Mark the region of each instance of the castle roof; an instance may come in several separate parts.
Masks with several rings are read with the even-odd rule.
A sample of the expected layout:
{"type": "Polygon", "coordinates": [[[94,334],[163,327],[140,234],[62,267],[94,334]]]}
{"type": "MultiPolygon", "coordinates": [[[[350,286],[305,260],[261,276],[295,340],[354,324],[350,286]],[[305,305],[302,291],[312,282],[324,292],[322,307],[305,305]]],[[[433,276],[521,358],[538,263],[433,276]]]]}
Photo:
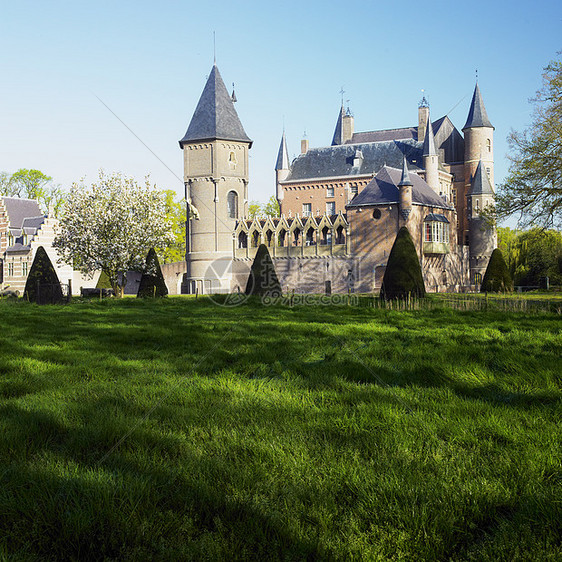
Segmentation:
{"type": "Polygon", "coordinates": [[[283,183],[295,181],[319,179],[320,178],[373,175],[385,165],[401,168],[405,155],[410,170],[421,169],[422,165],[422,144],[412,139],[405,139],[349,145],[348,144],[309,149],[305,154],[301,154],[293,161],[288,177],[283,183]],[[363,156],[359,166],[353,166],[356,152],[359,148],[363,156]]]}
{"type": "Polygon", "coordinates": [[[423,156],[436,156],[437,152],[435,146],[435,140],[434,135],[433,126],[429,120],[428,122],[425,135],[423,145],[423,156]]]}
{"type": "Polygon", "coordinates": [[[343,102],[341,108],[336,125],[332,142],[332,146],[337,145],[341,145],[343,141],[342,135],[343,133],[343,120],[345,113],[343,102]]]}
{"type": "Polygon", "coordinates": [[[494,128],[489,119],[486,111],[478,83],[477,82],[473,95],[466,124],[463,128],[463,131],[468,128],[481,127],[487,127],[494,128]]]}
{"type": "Polygon", "coordinates": [[[218,139],[245,142],[249,142],[251,147],[252,142],[245,132],[233,104],[233,100],[228,92],[217,67],[215,63],[209,76],[185,135],[179,142],[181,148],[186,142],[218,139]]]}
{"type": "Polygon", "coordinates": [[[402,174],[399,184],[398,182],[398,186],[412,186],[413,184],[409,174],[407,163],[405,156],[404,155],[403,163],[402,174]]]}
{"type": "Polygon", "coordinates": [[[360,132],[354,133],[350,141],[347,141],[347,144],[351,144],[373,142],[377,142],[393,140],[397,140],[412,139],[417,140],[417,127],[405,127],[407,128],[402,128],[383,130],[360,132]]]}
{"type": "Polygon", "coordinates": [[[283,133],[280,145],[276,163],[275,170],[287,170],[290,166],[288,152],[286,142],[285,133],[283,130],[283,133]]]}
{"type": "Polygon", "coordinates": [[[7,212],[10,228],[17,229],[21,229],[26,218],[33,217],[35,218],[43,216],[41,209],[37,200],[12,197],[1,197],[7,212]]]}
{"type": "MultiPolygon", "coordinates": [[[[399,190],[398,186],[401,182],[402,170],[394,167],[384,166],[362,191],[352,199],[352,201],[345,208],[353,208],[365,206],[373,206],[393,204],[399,204],[399,190]]],[[[416,174],[411,174],[410,178],[412,182],[412,204],[449,209],[454,209],[438,196],[424,180],[416,174]]]]}
{"type": "Polygon", "coordinates": [[[468,194],[471,195],[483,195],[481,194],[493,195],[494,193],[487,174],[484,170],[482,160],[480,160],[473,178],[471,183],[471,187],[468,194]]]}

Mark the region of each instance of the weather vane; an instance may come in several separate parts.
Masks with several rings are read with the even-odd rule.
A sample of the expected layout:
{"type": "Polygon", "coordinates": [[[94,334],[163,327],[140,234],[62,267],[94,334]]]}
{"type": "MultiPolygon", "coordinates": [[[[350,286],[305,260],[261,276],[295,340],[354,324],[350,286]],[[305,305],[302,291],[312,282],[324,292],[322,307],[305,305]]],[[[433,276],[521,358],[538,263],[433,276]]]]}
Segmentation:
{"type": "Polygon", "coordinates": [[[342,87],[344,86],[342,86],[339,93],[341,94],[342,105],[343,107],[344,101],[344,97],[343,97],[345,92],[344,88],[342,87]]]}

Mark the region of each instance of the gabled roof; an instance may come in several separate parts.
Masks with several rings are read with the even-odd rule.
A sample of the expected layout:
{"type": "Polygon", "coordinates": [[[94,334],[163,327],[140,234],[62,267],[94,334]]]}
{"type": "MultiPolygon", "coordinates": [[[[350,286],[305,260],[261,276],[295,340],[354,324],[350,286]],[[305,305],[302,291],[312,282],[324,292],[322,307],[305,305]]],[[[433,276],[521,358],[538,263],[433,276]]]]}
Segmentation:
{"type": "Polygon", "coordinates": [[[400,169],[405,155],[410,170],[421,169],[423,161],[422,156],[422,144],[410,139],[400,141],[390,141],[349,145],[348,144],[319,148],[313,148],[302,154],[293,161],[288,177],[281,183],[321,178],[340,177],[364,175],[373,175],[381,169],[385,164],[400,169]],[[359,167],[353,167],[354,157],[358,149],[362,152],[363,158],[359,167]]]}
{"type": "Polygon", "coordinates": [[[181,148],[185,142],[219,139],[246,142],[253,144],[245,132],[234,107],[233,101],[226,88],[218,69],[215,63],[212,69],[185,135],[179,142],[181,148]]]}
{"type": "Polygon", "coordinates": [[[478,83],[477,82],[474,92],[466,124],[463,128],[463,131],[468,128],[481,127],[487,127],[494,128],[488,117],[480,91],[478,83]]]}
{"type": "Polygon", "coordinates": [[[471,187],[468,194],[471,195],[479,195],[486,194],[493,195],[494,193],[487,174],[484,170],[482,160],[480,160],[473,178],[471,183],[471,187]]]}
{"type": "MultiPolygon", "coordinates": [[[[398,204],[399,200],[399,191],[398,186],[401,179],[402,171],[396,168],[384,166],[365,188],[357,195],[352,200],[345,208],[352,208],[366,206],[370,206],[394,204],[398,204]]],[[[412,203],[416,205],[422,205],[430,207],[437,207],[447,209],[453,209],[442,198],[437,195],[421,177],[416,174],[411,174],[410,178],[412,181],[412,203]]]]}
{"type": "Polygon", "coordinates": [[[276,163],[275,170],[285,170],[289,169],[290,165],[287,147],[286,142],[285,133],[283,130],[283,133],[280,145],[276,163]]]}
{"type": "Polygon", "coordinates": [[[21,229],[25,219],[29,217],[42,217],[42,212],[37,200],[11,197],[2,197],[2,199],[8,215],[9,224],[10,228],[21,229]]]}

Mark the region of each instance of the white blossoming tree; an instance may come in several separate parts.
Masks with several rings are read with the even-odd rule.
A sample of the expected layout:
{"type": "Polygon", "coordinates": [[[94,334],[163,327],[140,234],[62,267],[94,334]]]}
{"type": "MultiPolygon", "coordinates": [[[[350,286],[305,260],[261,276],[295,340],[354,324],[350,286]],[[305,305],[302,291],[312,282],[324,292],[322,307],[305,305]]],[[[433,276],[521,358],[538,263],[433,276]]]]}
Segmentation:
{"type": "Polygon", "coordinates": [[[82,182],[73,185],[62,210],[59,232],[53,243],[62,261],[73,263],[75,268],[88,275],[100,270],[106,273],[116,295],[122,296],[126,280],[126,272],[131,270],[142,271],[145,265],[145,259],[150,247],[165,247],[173,242],[170,221],[167,216],[166,195],[150,185],[148,176],[144,185],[138,185],[134,179],[117,173],[109,175],[100,170],[98,181],[87,186],[82,182]]]}

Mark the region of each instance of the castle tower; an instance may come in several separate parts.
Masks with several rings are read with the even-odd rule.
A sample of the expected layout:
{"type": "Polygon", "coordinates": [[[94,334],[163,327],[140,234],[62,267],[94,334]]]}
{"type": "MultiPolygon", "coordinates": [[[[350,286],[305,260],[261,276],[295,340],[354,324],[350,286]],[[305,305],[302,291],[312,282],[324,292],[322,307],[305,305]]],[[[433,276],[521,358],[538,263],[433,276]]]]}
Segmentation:
{"type": "Polygon", "coordinates": [[[427,125],[429,121],[429,105],[425,95],[424,95],[418,105],[418,142],[424,142],[427,125]]]}
{"type": "Polygon", "coordinates": [[[490,256],[496,244],[496,235],[495,230],[481,214],[485,207],[494,204],[494,183],[493,126],[488,118],[478,83],[477,82],[474,92],[466,124],[463,128],[465,152],[464,177],[466,204],[463,227],[464,243],[468,237],[472,282],[477,282],[480,274],[484,273],[490,256]]]}
{"type": "Polygon", "coordinates": [[[399,205],[400,215],[403,221],[403,225],[406,226],[408,221],[409,216],[412,209],[412,188],[413,184],[410,178],[406,158],[404,155],[403,162],[403,166],[401,179],[398,184],[399,194],[399,205]]]}
{"type": "Polygon", "coordinates": [[[197,289],[200,293],[230,292],[231,262],[233,254],[233,232],[237,220],[247,214],[248,196],[248,152],[253,144],[245,132],[234,107],[232,98],[229,94],[215,63],[208,78],[186,133],[179,143],[184,155],[184,171],[185,193],[188,210],[186,238],[186,251],[187,273],[184,279],[184,292],[194,293],[197,289]]]}
{"type": "Polygon", "coordinates": [[[426,128],[423,146],[423,157],[425,173],[425,182],[431,187],[435,193],[439,194],[440,191],[439,186],[438,155],[435,146],[434,134],[428,110],[426,128]]]}
{"type": "Polygon", "coordinates": [[[481,213],[492,206],[495,200],[493,189],[487,174],[484,170],[484,164],[481,159],[477,167],[467,196],[469,225],[469,249],[471,276],[471,280],[475,284],[480,282],[485,272],[491,254],[497,245],[497,235],[494,227],[489,218],[481,213]]]}
{"type": "Polygon", "coordinates": [[[342,102],[332,142],[332,146],[344,144],[348,141],[351,140],[354,132],[354,119],[349,109],[345,110],[342,102]]]}
{"type": "Polygon", "coordinates": [[[279,183],[286,179],[289,173],[289,159],[284,130],[283,133],[279,149],[275,168],[276,176],[276,196],[280,209],[282,208],[282,202],[284,198],[283,186],[279,183]]]}

